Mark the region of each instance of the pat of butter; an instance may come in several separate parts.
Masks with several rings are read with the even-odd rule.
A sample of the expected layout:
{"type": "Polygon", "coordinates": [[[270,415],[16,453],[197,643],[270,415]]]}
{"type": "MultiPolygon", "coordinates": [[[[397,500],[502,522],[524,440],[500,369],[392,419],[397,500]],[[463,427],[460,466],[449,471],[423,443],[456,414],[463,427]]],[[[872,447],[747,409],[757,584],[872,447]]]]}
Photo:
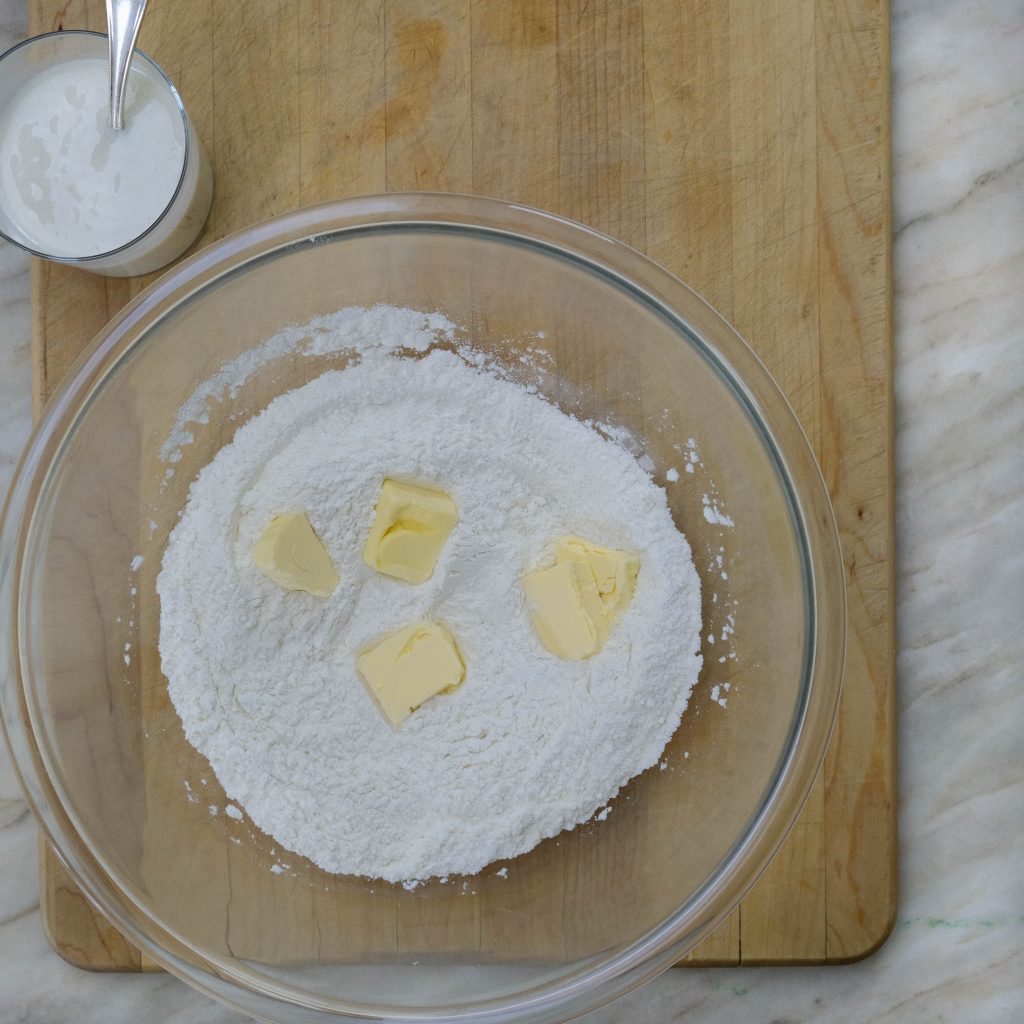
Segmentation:
{"type": "Polygon", "coordinates": [[[304,591],[319,597],[328,597],[339,583],[339,577],[329,555],[306,516],[300,512],[291,512],[273,518],[263,531],[253,548],[253,561],[264,574],[285,589],[304,591]]]}
{"type": "Polygon", "coordinates": [[[569,536],[559,541],[556,546],[556,562],[571,561],[580,562],[589,566],[593,574],[596,586],[609,618],[613,620],[627,608],[633,596],[640,567],[640,556],[630,552],[604,548],[594,545],[579,537],[569,536]]]}
{"type": "Polygon", "coordinates": [[[427,621],[420,621],[381,638],[360,653],[357,659],[357,668],[371,694],[392,725],[397,727],[414,711],[428,699],[444,691],[454,690],[461,682],[465,673],[465,667],[452,636],[442,625],[427,621]]]}
{"type": "Polygon", "coordinates": [[[523,577],[523,586],[531,619],[544,647],[552,653],[567,660],[582,660],[600,651],[607,639],[608,621],[591,569],[583,562],[562,560],[553,566],[528,573],[523,577]]]}
{"type": "Polygon", "coordinates": [[[458,519],[457,508],[452,498],[444,492],[391,479],[384,479],[376,509],[376,515],[364,548],[363,557],[366,564],[384,574],[415,584],[423,583],[432,576],[438,557],[458,519]]]}
{"type": "Polygon", "coordinates": [[[602,548],[578,537],[570,536],[562,539],[556,544],[554,565],[527,573],[522,580],[531,619],[543,646],[552,653],[567,660],[582,660],[599,652],[606,642],[615,619],[626,609],[632,599],[640,566],[640,557],[630,552],[602,548]]]}

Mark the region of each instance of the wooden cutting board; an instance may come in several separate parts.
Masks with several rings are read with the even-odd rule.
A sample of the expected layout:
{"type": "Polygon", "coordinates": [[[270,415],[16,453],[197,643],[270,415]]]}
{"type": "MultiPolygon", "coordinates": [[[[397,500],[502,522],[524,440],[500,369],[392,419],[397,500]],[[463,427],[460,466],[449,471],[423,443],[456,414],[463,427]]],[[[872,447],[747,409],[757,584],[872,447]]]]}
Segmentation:
{"type": "MultiPolygon", "coordinates": [[[[391,190],[441,190],[498,196],[555,211],[606,231],[651,255],[703,294],[750,341],[786,392],[817,452],[836,510],[845,555],[850,607],[846,681],[837,726],[809,802],[779,855],[732,916],[685,961],[690,964],[843,962],[867,955],[885,939],[894,918],[896,889],[889,54],[888,3],[882,0],[249,0],[152,0],[140,43],[176,81],[215,166],[214,208],[198,245],[280,212],[332,198],[391,190]]],[[[32,271],[34,379],[37,412],[78,354],[116,311],[152,279],[109,280],[40,261],[32,271]]],[[[109,970],[145,970],[144,958],[93,910],[51,852],[43,847],[41,881],[44,925],[58,953],[78,966],[109,970]]],[[[29,0],[31,31],[104,27],[104,0],[29,0]]]]}

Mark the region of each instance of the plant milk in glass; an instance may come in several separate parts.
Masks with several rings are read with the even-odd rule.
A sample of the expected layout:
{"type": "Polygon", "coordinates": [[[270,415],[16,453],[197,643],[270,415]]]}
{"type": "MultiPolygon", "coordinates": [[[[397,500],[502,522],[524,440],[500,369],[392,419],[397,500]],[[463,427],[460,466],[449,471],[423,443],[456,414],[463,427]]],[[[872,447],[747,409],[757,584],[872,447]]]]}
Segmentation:
{"type": "Polygon", "coordinates": [[[5,215],[5,234],[20,245],[50,259],[82,262],[84,267],[114,274],[144,273],[167,263],[187,247],[203,227],[213,191],[209,166],[196,138],[188,139],[189,124],[175,92],[150,62],[137,54],[127,83],[124,128],[116,132],[108,124],[108,62],[101,57],[82,56],[55,62],[26,78],[0,110],[0,205],[5,215]]]}

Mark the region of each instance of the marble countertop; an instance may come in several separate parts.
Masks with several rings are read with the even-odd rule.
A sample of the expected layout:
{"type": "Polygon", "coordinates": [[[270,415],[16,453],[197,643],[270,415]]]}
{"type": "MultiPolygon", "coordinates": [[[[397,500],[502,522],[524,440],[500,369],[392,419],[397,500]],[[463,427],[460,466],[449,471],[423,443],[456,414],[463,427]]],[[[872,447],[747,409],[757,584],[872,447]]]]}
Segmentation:
{"type": "MultiPolygon", "coordinates": [[[[845,967],[706,969],[667,972],[631,995],[586,1019],[591,1022],[814,1022],[1024,1021],[1024,691],[1019,678],[1024,659],[1024,36],[1024,7],[1016,0],[893,0],[897,521],[899,677],[900,901],[895,931],[880,951],[866,961],[845,967]]],[[[0,1024],[127,1021],[224,1022],[242,1020],[170,976],[90,975],[68,966],[48,947],[39,922],[35,826],[0,745],[0,1024]]],[[[10,246],[0,248],[0,495],[4,490],[31,424],[28,261],[10,246]]],[[[24,0],[0,0],[0,49],[25,36],[24,0]]]]}

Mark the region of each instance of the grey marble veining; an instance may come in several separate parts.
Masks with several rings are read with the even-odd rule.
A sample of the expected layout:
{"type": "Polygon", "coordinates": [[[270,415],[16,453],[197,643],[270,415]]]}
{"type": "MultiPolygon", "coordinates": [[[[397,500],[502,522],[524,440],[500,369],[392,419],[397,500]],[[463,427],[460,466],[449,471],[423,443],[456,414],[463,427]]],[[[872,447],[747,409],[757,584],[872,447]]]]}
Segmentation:
{"type": "MultiPolygon", "coordinates": [[[[686,1022],[825,1022],[1024,1021],[1024,687],[1019,684],[1024,657],[1024,178],[1024,12],[1020,0],[895,0],[893,24],[897,418],[901,889],[899,917],[892,938],[872,959],[843,968],[674,970],[588,1019],[594,1024],[686,1022]]],[[[7,762],[0,752],[0,1024],[120,1021],[228,1022],[240,1019],[167,976],[96,976],[71,969],[50,951],[39,927],[34,827],[7,762]]],[[[27,261],[4,246],[0,258],[0,493],[29,430],[30,416],[27,261]]],[[[0,0],[0,46],[24,36],[23,0],[0,0]]]]}

